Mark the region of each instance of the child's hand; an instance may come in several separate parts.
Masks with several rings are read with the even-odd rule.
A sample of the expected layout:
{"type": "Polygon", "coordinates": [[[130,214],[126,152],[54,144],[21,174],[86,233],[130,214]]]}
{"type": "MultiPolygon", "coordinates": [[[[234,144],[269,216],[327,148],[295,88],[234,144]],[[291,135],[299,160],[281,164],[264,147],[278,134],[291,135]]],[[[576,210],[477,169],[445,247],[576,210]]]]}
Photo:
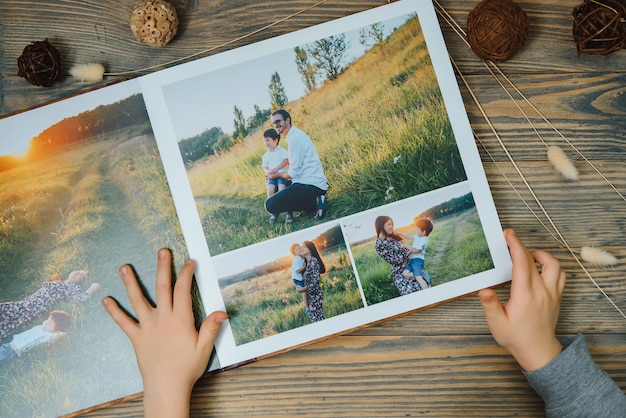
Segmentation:
{"type": "Polygon", "coordinates": [[[198,334],[195,327],[190,293],[195,264],[191,259],[181,270],[173,290],[171,274],[171,254],[167,249],[161,249],[158,254],[158,268],[156,280],[156,308],[151,305],[145,297],[131,268],[127,265],[120,267],[120,274],[137,318],[138,322],[129,317],[113,299],[108,297],[103,300],[104,307],[114,320],[127,335],[133,344],[144,385],[144,414],[149,417],[158,416],[169,417],[188,416],[190,397],[194,383],[206,370],[216,336],[227,315],[223,312],[214,312],[205,319],[198,334]]]}
{"type": "Polygon", "coordinates": [[[561,270],[558,260],[548,253],[541,251],[528,252],[513,230],[505,230],[505,236],[513,263],[510,296],[508,302],[501,304],[495,291],[491,289],[484,289],[479,292],[479,297],[484,309],[488,325],[496,341],[513,355],[522,368],[528,372],[540,369],[560,354],[562,347],[555,334],[555,330],[558,318],[561,297],[565,286],[566,277],[565,272],[561,270]],[[541,272],[537,271],[536,263],[541,264],[541,272]]]}

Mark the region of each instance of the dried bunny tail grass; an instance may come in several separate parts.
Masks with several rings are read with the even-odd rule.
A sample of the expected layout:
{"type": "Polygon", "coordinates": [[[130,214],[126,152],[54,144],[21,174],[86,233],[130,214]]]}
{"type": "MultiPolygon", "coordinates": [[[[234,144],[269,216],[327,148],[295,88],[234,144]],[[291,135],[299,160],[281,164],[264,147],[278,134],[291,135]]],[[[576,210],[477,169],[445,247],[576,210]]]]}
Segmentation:
{"type": "Polygon", "coordinates": [[[581,248],[580,256],[583,260],[594,265],[603,266],[612,266],[618,264],[618,259],[606,251],[597,248],[585,246],[581,248]]]}
{"type": "Polygon", "coordinates": [[[71,67],[70,71],[70,75],[83,81],[102,81],[105,69],[103,65],[98,63],[88,63],[86,64],[78,64],[71,67]]]}
{"type": "Polygon", "coordinates": [[[563,177],[570,180],[579,180],[578,171],[570,159],[560,147],[556,146],[549,146],[547,153],[547,157],[550,162],[563,177]]]}

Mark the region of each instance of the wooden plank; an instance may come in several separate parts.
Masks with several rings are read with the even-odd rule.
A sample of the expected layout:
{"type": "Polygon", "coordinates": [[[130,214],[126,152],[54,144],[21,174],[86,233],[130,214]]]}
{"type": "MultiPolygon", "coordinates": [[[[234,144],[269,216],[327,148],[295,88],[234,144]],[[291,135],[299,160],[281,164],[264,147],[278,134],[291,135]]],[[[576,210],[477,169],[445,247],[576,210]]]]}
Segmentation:
{"type": "MultiPolygon", "coordinates": [[[[412,416],[423,415],[446,416],[542,416],[543,403],[527,384],[518,367],[507,353],[494,345],[489,336],[440,336],[427,339],[416,336],[343,336],[256,363],[204,378],[198,384],[193,394],[191,416],[412,416]]],[[[626,336],[604,335],[589,338],[590,348],[596,360],[616,381],[626,383],[626,359],[621,354],[626,336]]],[[[142,414],[141,401],[136,400],[95,412],[86,416],[134,416],[142,414]]]]}
{"type": "MultiPolygon", "coordinates": [[[[494,343],[475,295],[457,301],[380,324],[203,379],[193,392],[192,416],[403,416],[420,414],[438,416],[542,416],[543,403],[527,385],[512,358],[494,343]]],[[[67,75],[72,64],[100,61],[112,72],[138,69],[175,60],[212,47],[208,55],[388,3],[383,0],[332,0],[242,40],[236,39],[312,5],[315,1],[175,1],[181,21],[181,31],[172,44],[156,50],[133,41],[127,22],[133,3],[67,0],[61,3],[42,0],[0,0],[0,116],[88,90],[98,84],[78,83],[67,75]],[[35,87],[16,76],[15,60],[27,43],[47,37],[62,50],[64,78],[52,88],[35,87]]],[[[577,55],[572,36],[572,9],[581,1],[529,0],[517,2],[528,13],[531,25],[526,45],[515,58],[498,66],[569,140],[592,162],[618,191],[626,195],[626,120],[626,50],[606,56],[577,55]]],[[[620,265],[609,268],[586,266],[589,276],[626,312],[626,244],[626,214],[623,201],[578,154],[573,156],[581,175],[580,182],[563,181],[545,159],[545,148],[519,110],[468,47],[440,18],[448,49],[523,174],[569,244],[577,250],[583,245],[597,245],[609,250],[620,259],[620,265]]],[[[583,332],[587,337],[594,360],[626,389],[626,321],[599,291],[571,254],[553,239],[524,203],[540,214],[538,206],[459,79],[471,123],[485,147],[479,149],[503,226],[516,228],[528,247],[549,250],[559,258],[569,275],[557,331],[562,336],[583,332]]],[[[87,416],[140,416],[143,412],[140,398],[91,413],[87,416]]],[[[439,0],[462,27],[477,1],[439,0]]],[[[547,143],[564,145],[534,114],[530,116],[547,143]]],[[[508,296],[508,286],[497,290],[503,300],[508,296]]],[[[103,83],[123,78],[110,75],[103,83]]]]}

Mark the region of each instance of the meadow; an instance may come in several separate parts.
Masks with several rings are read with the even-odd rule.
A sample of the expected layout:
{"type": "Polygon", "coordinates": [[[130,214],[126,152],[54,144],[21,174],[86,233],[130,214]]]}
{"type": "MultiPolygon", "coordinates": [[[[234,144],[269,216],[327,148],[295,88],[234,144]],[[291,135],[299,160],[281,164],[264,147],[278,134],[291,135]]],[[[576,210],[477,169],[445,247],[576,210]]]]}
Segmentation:
{"type": "MultiPolygon", "coordinates": [[[[224,287],[222,292],[236,344],[242,344],[260,339],[309,324],[310,320],[306,316],[301,294],[297,293],[291,277],[291,268],[284,268],[250,279],[241,281],[224,287]]],[[[321,275],[321,285],[324,291],[324,311],[327,318],[362,308],[363,304],[354,273],[345,246],[341,245],[323,251],[321,254],[328,271],[321,275]]]]}
{"type": "Polygon", "coordinates": [[[53,308],[65,310],[74,317],[73,327],[64,338],[53,344],[36,348],[11,361],[2,364],[0,379],[0,416],[21,416],[38,417],[55,416],[140,391],[141,383],[130,343],[99,304],[103,295],[112,295],[126,308],[131,309],[117,271],[121,264],[129,263],[138,271],[144,287],[153,296],[157,249],[163,246],[171,247],[178,269],[186,258],[186,251],[150,128],[146,123],[115,132],[89,145],[74,148],[50,158],[0,173],[0,285],[2,302],[21,299],[37,290],[43,282],[65,278],[72,270],[89,269],[89,283],[100,283],[103,289],[84,304],[60,303],[53,308]]]}
{"type": "MultiPolygon", "coordinates": [[[[411,19],[382,43],[375,46],[351,65],[336,80],[328,81],[302,98],[287,105],[294,125],[304,130],[314,141],[330,184],[328,218],[335,219],[462,181],[466,177],[426,44],[417,19],[411,19]]],[[[268,224],[264,209],[265,191],[263,171],[260,167],[264,148],[261,136],[262,129],[269,127],[270,122],[225,152],[197,162],[187,170],[209,248],[215,255],[313,225],[310,215],[300,218],[292,225],[268,224]]]]}
{"type": "MultiPolygon", "coordinates": [[[[493,263],[476,209],[471,209],[458,214],[435,221],[434,228],[429,237],[429,245],[426,253],[424,269],[429,272],[433,287],[445,283],[493,268],[493,263]]],[[[374,237],[370,240],[351,246],[352,252],[363,289],[368,305],[385,301],[400,296],[391,279],[391,270],[388,263],[378,256],[374,248],[374,237]]],[[[415,230],[412,226],[400,230],[407,234],[413,235],[415,230]]]]}

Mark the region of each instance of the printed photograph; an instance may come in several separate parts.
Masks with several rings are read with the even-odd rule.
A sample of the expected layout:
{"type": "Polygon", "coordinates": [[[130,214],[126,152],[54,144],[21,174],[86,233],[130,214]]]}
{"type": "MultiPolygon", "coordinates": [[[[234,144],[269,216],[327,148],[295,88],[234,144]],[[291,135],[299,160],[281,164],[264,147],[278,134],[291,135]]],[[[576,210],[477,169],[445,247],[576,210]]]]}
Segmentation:
{"type": "Polygon", "coordinates": [[[467,184],[463,183],[382,207],[344,220],[344,226],[367,304],[371,305],[416,292],[425,291],[436,286],[493,269],[494,264],[472,194],[467,184]]]}
{"type": "Polygon", "coordinates": [[[268,337],[364,307],[362,293],[358,284],[340,224],[328,222],[322,225],[249,247],[244,251],[234,251],[224,255],[214,257],[214,264],[235,341],[238,345],[268,337]]]}
{"type": "Polygon", "coordinates": [[[325,222],[332,222],[353,214],[463,181],[467,178],[417,14],[407,14],[326,37],[256,59],[224,67],[162,86],[163,96],[190,184],[210,253],[218,255],[325,222]]]}
{"type": "Polygon", "coordinates": [[[42,405],[50,416],[57,416],[142,391],[141,381],[131,344],[99,303],[105,295],[113,295],[126,309],[133,311],[117,269],[124,263],[130,263],[153,298],[157,250],[163,246],[170,247],[179,268],[188,256],[144,103],[137,84],[131,82],[117,85],[0,121],[3,137],[0,143],[0,346],[0,416],[42,416],[42,405]]]}

